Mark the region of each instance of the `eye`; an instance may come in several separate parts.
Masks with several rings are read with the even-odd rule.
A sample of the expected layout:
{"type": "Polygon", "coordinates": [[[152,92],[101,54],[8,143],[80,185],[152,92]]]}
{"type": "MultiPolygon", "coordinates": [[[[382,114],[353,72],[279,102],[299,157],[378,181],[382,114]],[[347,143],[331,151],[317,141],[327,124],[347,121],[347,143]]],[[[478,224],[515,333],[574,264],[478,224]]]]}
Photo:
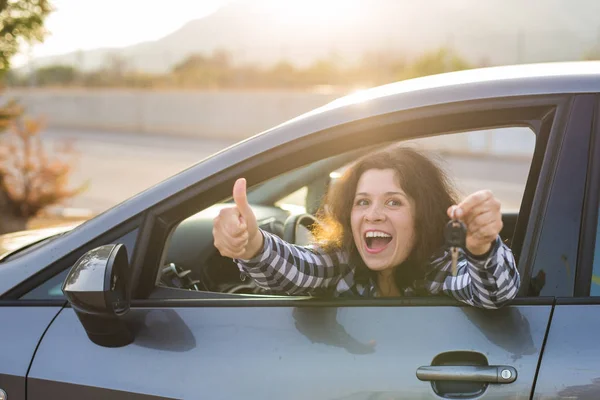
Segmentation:
{"type": "Polygon", "coordinates": [[[395,207],[402,206],[402,202],[399,200],[393,199],[391,199],[387,201],[386,205],[388,206],[395,207]]]}
{"type": "Polygon", "coordinates": [[[370,202],[366,199],[359,199],[355,200],[355,205],[358,206],[367,206],[369,203],[370,202]]]}

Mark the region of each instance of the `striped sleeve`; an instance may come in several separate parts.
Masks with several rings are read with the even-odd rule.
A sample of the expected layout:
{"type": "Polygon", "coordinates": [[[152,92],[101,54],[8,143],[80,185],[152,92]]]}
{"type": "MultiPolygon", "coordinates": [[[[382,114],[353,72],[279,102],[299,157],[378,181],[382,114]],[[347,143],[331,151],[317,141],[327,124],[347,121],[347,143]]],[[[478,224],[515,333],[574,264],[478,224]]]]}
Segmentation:
{"type": "Polygon", "coordinates": [[[443,256],[433,261],[435,268],[431,274],[433,278],[428,282],[430,292],[435,294],[441,291],[462,302],[479,308],[494,309],[500,308],[516,297],[520,286],[520,278],[512,252],[508,246],[498,236],[489,254],[484,258],[477,257],[462,251],[459,259],[456,277],[451,274],[451,259],[450,252],[446,251],[443,256]]]}
{"type": "Polygon", "coordinates": [[[315,248],[293,245],[266,231],[260,230],[264,238],[263,249],[254,258],[247,260],[235,259],[238,268],[250,276],[258,286],[273,293],[295,295],[306,294],[315,289],[325,289],[334,286],[339,280],[348,263],[347,256],[341,251],[327,253],[315,248]]]}

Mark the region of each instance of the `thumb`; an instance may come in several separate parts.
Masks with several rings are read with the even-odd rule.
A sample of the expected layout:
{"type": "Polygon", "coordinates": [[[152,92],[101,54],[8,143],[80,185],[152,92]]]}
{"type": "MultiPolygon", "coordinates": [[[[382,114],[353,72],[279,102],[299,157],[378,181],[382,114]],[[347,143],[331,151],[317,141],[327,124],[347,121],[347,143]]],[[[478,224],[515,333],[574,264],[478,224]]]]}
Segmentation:
{"type": "Polygon", "coordinates": [[[451,205],[447,210],[447,214],[449,218],[453,220],[462,218],[463,214],[463,212],[461,208],[457,205],[451,205]]]}
{"type": "Polygon", "coordinates": [[[233,189],[233,198],[236,205],[240,213],[244,219],[248,220],[249,216],[253,214],[251,207],[248,203],[246,191],[246,182],[245,178],[239,178],[235,183],[233,189]]]}

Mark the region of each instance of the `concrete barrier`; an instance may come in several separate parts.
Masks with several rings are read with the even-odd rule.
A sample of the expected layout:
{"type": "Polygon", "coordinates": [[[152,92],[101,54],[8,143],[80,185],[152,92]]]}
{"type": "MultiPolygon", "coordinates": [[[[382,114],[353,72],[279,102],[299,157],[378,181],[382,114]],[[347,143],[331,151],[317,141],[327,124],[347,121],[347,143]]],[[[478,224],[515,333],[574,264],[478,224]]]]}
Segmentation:
{"type": "MultiPolygon", "coordinates": [[[[47,89],[11,89],[6,91],[3,97],[16,99],[25,106],[29,114],[45,117],[48,127],[102,131],[129,132],[192,137],[232,141],[241,140],[323,105],[343,95],[343,93],[316,93],[296,91],[239,91],[234,90],[212,91],[155,91],[124,89],[73,90],[47,89]]],[[[536,138],[528,128],[516,127],[420,139],[420,145],[428,149],[465,154],[531,157],[536,138]]]]}
{"type": "Polygon", "coordinates": [[[5,92],[4,98],[15,98],[26,107],[28,113],[45,117],[49,127],[58,128],[127,131],[139,133],[156,133],[166,135],[180,135],[214,139],[237,140],[246,138],[327,103],[343,94],[327,94],[287,91],[155,91],[129,90],[94,90],[12,89],[5,92]]]}

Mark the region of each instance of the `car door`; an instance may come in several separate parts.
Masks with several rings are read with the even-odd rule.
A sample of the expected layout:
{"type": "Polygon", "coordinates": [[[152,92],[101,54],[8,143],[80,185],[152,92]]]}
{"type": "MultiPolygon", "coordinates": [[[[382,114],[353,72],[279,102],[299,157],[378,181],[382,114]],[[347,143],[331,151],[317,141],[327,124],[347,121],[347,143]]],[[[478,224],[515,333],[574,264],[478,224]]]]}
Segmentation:
{"type": "MultiPolygon", "coordinates": [[[[21,400],[26,400],[26,378],[39,345],[49,326],[67,303],[60,290],[61,285],[64,280],[68,270],[63,271],[49,278],[22,296],[17,300],[10,300],[0,299],[0,395],[0,399],[21,400]]],[[[124,243],[132,249],[135,242],[136,230],[123,234],[117,234],[116,241],[124,243]]]]}
{"type": "MultiPolygon", "coordinates": [[[[196,193],[183,193],[148,213],[137,244],[132,265],[136,297],[124,321],[135,337],[132,344],[120,347],[102,347],[89,340],[75,311],[68,307],[61,311],[49,328],[38,349],[27,379],[28,399],[57,398],[205,398],[218,399],[245,398],[327,399],[454,398],[530,398],[553,310],[554,297],[539,297],[539,283],[532,274],[543,264],[548,286],[560,280],[554,271],[563,268],[563,260],[577,259],[578,235],[568,235],[559,245],[550,246],[558,222],[565,233],[579,231],[594,97],[585,96],[511,99],[430,109],[415,116],[403,114],[398,129],[377,131],[393,115],[371,120],[368,127],[338,132],[346,145],[359,146],[378,140],[401,136],[416,126],[441,126],[449,131],[507,124],[527,124],[534,127],[538,136],[536,149],[514,237],[514,249],[523,279],[521,297],[500,310],[484,310],[463,306],[446,297],[383,299],[321,299],[251,296],[210,296],[201,292],[186,292],[186,298],[153,295],[163,249],[175,222],[216,199],[225,197],[234,177],[242,173],[257,181],[276,175],[281,168],[291,169],[295,160],[313,159],[329,149],[324,142],[312,141],[302,148],[296,143],[281,146],[281,151],[236,171],[228,171],[204,183],[196,193]],[[557,189],[568,182],[571,188],[568,196],[557,196],[557,189]],[[548,249],[548,257],[542,257],[538,249],[548,249]],[[559,212],[569,213],[565,221],[559,212]]],[[[425,136],[432,132],[411,130],[425,136]]]]}
{"type": "Polygon", "coordinates": [[[47,304],[23,306],[23,305],[0,301],[0,398],[26,400],[26,377],[37,347],[45,331],[53,319],[59,312],[65,301],[61,301],[52,305],[47,304]]]}
{"type": "MultiPolygon", "coordinates": [[[[583,217],[574,292],[573,296],[568,296],[564,293],[559,293],[548,335],[533,399],[557,398],[592,399],[600,398],[600,371],[598,367],[600,358],[600,348],[597,341],[597,334],[600,330],[600,259],[599,211],[600,189],[600,104],[596,97],[594,130],[590,145],[591,158],[588,171],[586,184],[587,188],[585,201],[582,205],[583,217]]],[[[565,186],[562,192],[568,192],[571,187],[565,186]]]]}

